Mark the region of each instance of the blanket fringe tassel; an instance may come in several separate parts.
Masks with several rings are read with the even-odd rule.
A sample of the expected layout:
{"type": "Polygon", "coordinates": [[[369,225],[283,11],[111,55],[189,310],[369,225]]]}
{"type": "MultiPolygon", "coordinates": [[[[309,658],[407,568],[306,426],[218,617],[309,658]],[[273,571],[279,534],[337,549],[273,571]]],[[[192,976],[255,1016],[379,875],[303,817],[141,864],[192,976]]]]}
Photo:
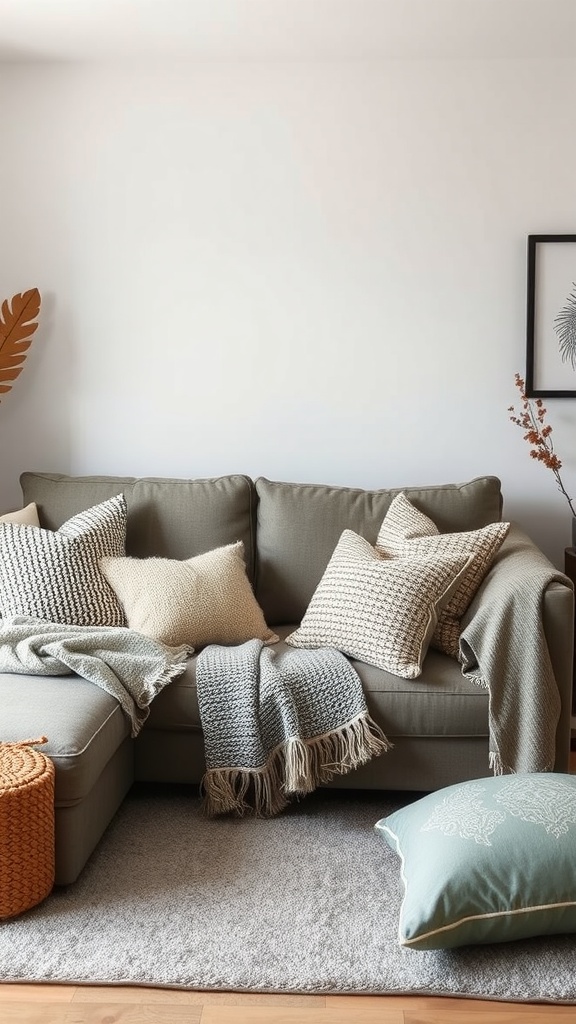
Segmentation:
{"type": "Polygon", "coordinates": [[[510,773],[505,768],[503,764],[499,753],[495,751],[489,751],[489,766],[492,771],[494,776],[500,776],[510,773]]]}
{"type": "Polygon", "coordinates": [[[194,653],[194,648],[189,645],[180,645],[176,647],[163,646],[169,659],[159,675],[157,668],[149,675],[144,678],[144,688],[138,706],[146,709],[160,689],[167,685],[184,672],[188,658],[194,653]]]}
{"type": "MultiPolygon", "coordinates": [[[[504,764],[499,753],[492,750],[489,754],[489,765],[495,776],[518,774],[514,769],[504,764]]],[[[554,762],[548,762],[545,766],[538,768],[534,768],[529,765],[524,768],[523,771],[533,772],[537,771],[542,772],[554,772],[555,768],[554,762]]]]}
{"type": "Polygon", "coordinates": [[[275,748],[266,764],[256,769],[229,768],[207,770],[202,780],[201,789],[204,812],[210,817],[233,812],[239,815],[249,812],[261,817],[271,817],[287,807],[291,796],[302,796],[339,775],[345,774],[366,763],[373,758],[391,749],[392,745],[368,713],[364,713],[351,722],[329,733],[304,740],[292,737],[275,748]]]}

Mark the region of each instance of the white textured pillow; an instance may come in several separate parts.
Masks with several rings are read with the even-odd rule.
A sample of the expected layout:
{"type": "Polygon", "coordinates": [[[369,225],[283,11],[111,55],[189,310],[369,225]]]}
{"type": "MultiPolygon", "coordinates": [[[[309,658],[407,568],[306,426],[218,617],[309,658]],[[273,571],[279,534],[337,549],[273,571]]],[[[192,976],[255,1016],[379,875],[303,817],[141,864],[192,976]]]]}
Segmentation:
{"type": "Polygon", "coordinates": [[[12,523],[22,525],[26,525],[38,527],[40,526],[36,504],[33,501],[23,508],[0,516],[0,523],[12,523]]]}
{"type": "Polygon", "coordinates": [[[28,615],[54,622],[72,625],[125,625],[121,606],[99,567],[99,559],[106,555],[121,555],[125,552],[126,506],[124,495],[118,495],[70,518],[56,531],[10,522],[0,522],[0,615],[4,617],[15,615],[28,615]]]}
{"type": "Polygon", "coordinates": [[[334,647],[346,654],[405,678],[417,678],[421,673],[423,660],[437,621],[438,607],[448,599],[459,582],[460,576],[468,561],[467,555],[421,559],[388,559],[383,557],[363,538],[348,529],[342,535],[298,629],[286,638],[287,643],[296,647],[334,647]]]}
{"type": "Polygon", "coordinates": [[[461,619],[482,582],[510,528],[510,524],[506,522],[493,523],[477,530],[442,534],[426,515],[414,507],[405,494],[400,493],[393,499],[380,529],[376,543],[377,550],[387,557],[419,559],[467,555],[471,556],[469,564],[451,598],[440,612],[438,623],[430,644],[454,658],[459,659],[459,639],[461,631],[461,619]]]}
{"type": "Polygon", "coordinates": [[[210,643],[240,644],[254,638],[272,642],[279,638],[267,627],[263,613],[253,594],[246,572],[243,541],[239,541],[183,561],[157,557],[142,559],[127,557],[102,559],[101,567],[123,606],[129,627],[166,644],[176,646],[184,643],[197,648],[210,643]]]}

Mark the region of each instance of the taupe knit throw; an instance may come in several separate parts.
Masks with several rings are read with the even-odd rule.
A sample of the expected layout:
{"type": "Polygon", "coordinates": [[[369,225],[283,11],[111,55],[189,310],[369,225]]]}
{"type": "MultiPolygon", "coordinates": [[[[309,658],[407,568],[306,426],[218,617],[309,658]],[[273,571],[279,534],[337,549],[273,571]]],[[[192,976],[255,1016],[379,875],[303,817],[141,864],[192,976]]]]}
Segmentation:
{"type": "Polygon", "coordinates": [[[560,712],[560,697],[542,623],[544,591],[555,582],[571,586],[569,579],[556,570],[543,553],[536,549],[526,534],[514,525],[464,619],[459,648],[463,674],[489,691],[489,762],[494,774],[554,771],[556,733],[560,712]]]}
{"type": "Polygon", "coordinates": [[[197,695],[204,738],[207,769],[202,781],[205,812],[210,816],[232,812],[242,814],[250,810],[260,816],[271,816],[283,810],[292,797],[309,793],[321,783],[348,772],[387,750],[391,746],[368,712],[361,682],[356,672],[341,652],[331,649],[282,649],[266,647],[259,639],[232,648],[212,644],[199,653],[196,666],[197,695]]]}

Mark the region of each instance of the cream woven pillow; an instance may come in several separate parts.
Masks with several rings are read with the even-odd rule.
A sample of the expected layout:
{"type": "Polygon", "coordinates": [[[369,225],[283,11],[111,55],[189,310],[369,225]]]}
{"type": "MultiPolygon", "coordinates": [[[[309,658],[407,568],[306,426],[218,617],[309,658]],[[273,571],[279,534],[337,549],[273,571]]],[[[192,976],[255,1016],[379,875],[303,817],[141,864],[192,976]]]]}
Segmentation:
{"type": "Polygon", "coordinates": [[[471,555],[470,562],[450,600],[440,612],[438,622],[430,645],[457,659],[459,655],[459,639],[461,631],[461,619],[489,569],[511,526],[506,522],[494,523],[474,531],[441,534],[432,520],[413,506],[404,493],[400,493],[393,499],[380,529],[376,543],[377,550],[388,557],[417,559],[471,555]]]}
{"type": "Polygon", "coordinates": [[[129,627],[167,645],[175,646],[185,644],[198,648],[211,643],[234,645],[256,638],[271,643],[279,638],[267,627],[262,611],[255,598],[246,573],[243,542],[240,541],[183,561],[157,557],[139,559],[131,557],[102,558],[101,568],[123,607],[129,627]]]}
{"type": "Polygon", "coordinates": [[[39,527],[40,525],[36,504],[33,502],[27,505],[23,508],[0,516],[0,523],[9,523],[39,527]]]}
{"type": "Polygon", "coordinates": [[[451,596],[469,559],[465,555],[420,559],[388,559],[383,557],[363,538],[349,530],[345,530],[315,591],[299,628],[285,639],[287,643],[296,647],[334,647],[346,654],[405,678],[417,678],[421,673],[423,660],[437,621],[438,607],[451,596]]]}

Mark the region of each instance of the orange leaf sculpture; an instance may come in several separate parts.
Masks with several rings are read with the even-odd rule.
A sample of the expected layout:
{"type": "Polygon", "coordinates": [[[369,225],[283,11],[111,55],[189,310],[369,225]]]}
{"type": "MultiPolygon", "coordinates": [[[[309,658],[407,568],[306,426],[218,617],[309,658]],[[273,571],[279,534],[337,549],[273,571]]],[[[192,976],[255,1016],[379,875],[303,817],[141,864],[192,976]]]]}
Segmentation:
{"type": "Polygon", "coordinates": [[[12,383],[21,373],[28,349],[31,345],[32,337],[38,326],[36,319],[40,313],[41,295],[36,287],[25,292],[14,295],[11,301],[5,300],[2,304],[0,314],[0,395],[8,392],[12,387],[12,383]]]}

